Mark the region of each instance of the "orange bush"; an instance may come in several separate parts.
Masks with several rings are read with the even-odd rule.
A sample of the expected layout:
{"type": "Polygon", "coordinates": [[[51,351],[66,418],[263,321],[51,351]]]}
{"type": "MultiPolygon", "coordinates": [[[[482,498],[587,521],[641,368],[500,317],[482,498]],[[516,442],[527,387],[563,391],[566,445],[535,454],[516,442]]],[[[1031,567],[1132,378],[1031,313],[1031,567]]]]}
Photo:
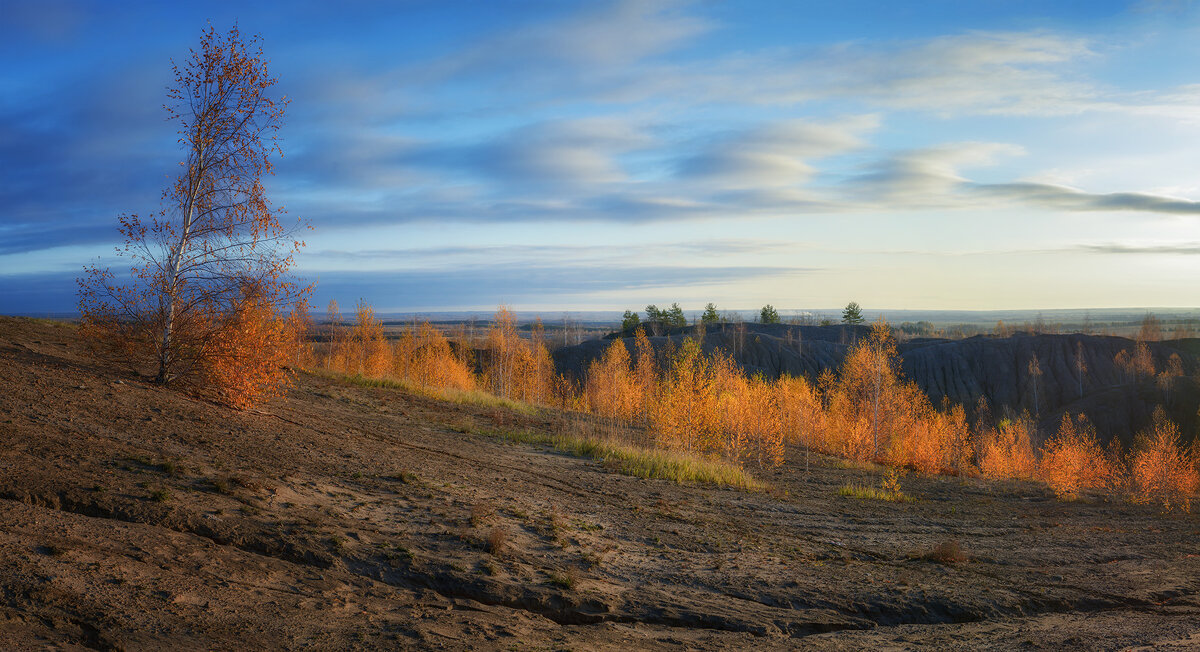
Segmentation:
{"type": "Polygon", "coordinates": [[[1119,471],[1110,461],[1097,440],[1095,430],[1082,414],[1074,422],[1069,414],[1064,414],[1057,433],[1043,447],[1039,470],[1041,477],[1060,498],[1075,498],[1085,489],[1113,489],[1119,484],[1119,471]]]}
{"type": "Polygon", "coordinates": [[[400,342],[393,348],[394,367],[398,366],[403,369],[405,375],[400,376],[423,386],[439,389],[475,390],[475,380],[473,372],[455,352],[443,334],[426,321],[420,327],[419,331],[414,335],[410,327],[402,334],[400,342]],[[402,362],[397,359],[396,353],[403,350],[407,358],[402,362]]]}
{"type": "Polygon", "coordinates": [[[372,307],[360,300],[356,306],[356,322],[351,338],[352,362],[356,367],[355,372],[366,377],[381,378],[391,369],[391,350],[384,336],[382,322],[376,317],[372,307]]]}
{"type": "Polygon", "coordinates": [[[293,359],[296,340],[293,323],[277,314],[273,303],[251,292],[235,308],[218,330],[224,335],[211,341],[209,350],[205,352],[200,387],[214,388],[222,401],[238,409],[245,409],[282,394],[290,383],[292,376],[285,366],[293,359]]]}
{"type": "Polygon", "coordinates": [[[1166,511],[1176,507],[1189,512],[1191,500],[1200,485],[1193,451],[1179,445],[1179,428],[1167,418],[1160,407],[1155,412],[1153,424],[1149,430],[1140,434],[1135,443],[1131,460],[1130,479],[1135,501],[1143,503],[1160,503],[1166,511]]]}
{"type": "Polygon", "coordinates": [[[1037,463],[1030,437],[1031,425],[1027,416],[1017,419],[1003,419],[996,429],[988,432],[978,444],[978,454],[980,471],[985,477],[1001,479],[1005,478],[1024,479],[1033,479],[1037,472],[1037,463]]]}

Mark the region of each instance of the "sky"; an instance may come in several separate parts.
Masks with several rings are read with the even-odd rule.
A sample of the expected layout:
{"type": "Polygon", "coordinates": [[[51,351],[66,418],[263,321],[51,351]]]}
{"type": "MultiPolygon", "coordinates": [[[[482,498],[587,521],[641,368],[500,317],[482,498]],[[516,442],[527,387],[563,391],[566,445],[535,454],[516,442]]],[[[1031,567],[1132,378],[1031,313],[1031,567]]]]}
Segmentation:
{"type": "Polygon", "coordinates": [[[1190,2],[979,2],[619,1],[564,2],[559,0],[233,3],[0,1],[0,314],[74,311],[75,280],[86,263],[121,269],[117,216],[156,212],[182,155],[163,108],[173,60],[182,61],[208,25],[260,35],[279,92],[291,98],[281,135],[284,155],[266,186],[273,203],[312,226],[294,272],[318,284],[314,303],[367,301],[381,312],[491,310],[501,303],[525,311],[617,310],[678,302],[685,308],[831,308],[856,300],[866,309],[1036,309],[1200,306],[1200,7],[1190,2]]]}

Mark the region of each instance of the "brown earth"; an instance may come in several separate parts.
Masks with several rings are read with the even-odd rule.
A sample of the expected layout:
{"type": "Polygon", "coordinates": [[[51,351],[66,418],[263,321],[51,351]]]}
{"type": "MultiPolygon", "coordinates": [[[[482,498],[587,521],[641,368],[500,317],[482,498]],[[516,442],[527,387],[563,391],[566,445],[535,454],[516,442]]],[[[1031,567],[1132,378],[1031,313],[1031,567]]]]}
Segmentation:
{"type": "Polygon", "coordinates": [[[843,468],[821,457],[806,471],[803,450],[793,450],[783,470],[757,472],[773,488],[756,493],[626,477],[591,461],[464,431],[563,428],[563,419],[440,402],[396,391],[301,374],[289,397],[255,412],[236,412],[148,384],[132,374],[97,366],[84,355],[71,326],[0,317],[0,649],[262,649],[266,648],[609,649],[907,649],[1200,647],[1200,520],[1097,496],[1059,503],[1041,485],[943,477],[902,479],[913,504],[851,499],[836,494],[847,481],[879,485],[878,471],[843,468]],[[933,549],[956,540],[965,559],[936,561],[933,549]],[[493,532],[504,539],[495,554],[488,550],[493,532]]]}

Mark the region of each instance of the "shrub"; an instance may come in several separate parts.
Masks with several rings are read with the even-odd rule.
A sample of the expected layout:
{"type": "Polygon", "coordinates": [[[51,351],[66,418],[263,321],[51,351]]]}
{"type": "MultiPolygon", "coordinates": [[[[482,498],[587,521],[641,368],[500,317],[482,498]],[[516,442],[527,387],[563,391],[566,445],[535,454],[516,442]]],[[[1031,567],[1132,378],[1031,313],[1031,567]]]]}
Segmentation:
{"type": "Polygon", "coordinates": [[[497,526],[492,528],[488,536],[485,546],[488,553],[498,557],[503,553],[507,539],[507,530],[501,526],[497,526]]]}
{"type": "Polygon", "coordinates": [[[1043,448],[1039,470],[1041,475],[1059,498],[1075,499],[1082,490],[1114,488],[1119,480],[1118,470],[1110,461],[1096,439],[1095,430],[1082,414],[1074,422],[1069,414],[1064,414],[1058,432],[1043,448]]]}
{"type": "Polygon", "coordinates": [[[1176,508],[1189,512],[1191,499],[1200,484],[1193,452],[1179,445],[1179,428],[1166,417],[1160,406],[1155,412],[1153,424],[1149,430],[1140,434],[1135,442],[1131,463],[1131,485],[1134,501],[1147,504],[1159,503],[1166,511],[1176,508]]]}
{"type": "Polygon", "coordinates": [[[940,543],[928,552],[921,556],[924,559],[938,563],[945,564],[955,564],[969,561],[970,557],[963,551],[957,539],[949,539],[940,543]]]}

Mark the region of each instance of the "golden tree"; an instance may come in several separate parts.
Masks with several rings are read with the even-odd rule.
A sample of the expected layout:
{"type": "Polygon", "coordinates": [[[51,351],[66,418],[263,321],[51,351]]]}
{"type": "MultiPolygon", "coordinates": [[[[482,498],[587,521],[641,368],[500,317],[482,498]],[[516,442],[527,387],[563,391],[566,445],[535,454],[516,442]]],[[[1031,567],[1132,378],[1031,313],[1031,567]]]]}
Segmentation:
{"type": "Polygon", "coordinates": [[[658,398],[658,363],[656,353],[643,328],[637,328],[635,335],[635,342],[636,358],[634,364],[634,380],[640,399],[640,415],[643,421],[648,421],[658,398]]]}
{"type": "Polygon", "coordinates": [[[721,428],[713,365],[696,340],[687,338],[672,356],[663,378],[657,403],[652,414],[652,424],[660,445],[667,448],[709,453],[721,450],[720,434],[721,428]]]}
{"type": "Polygon", "coordinates": [[[989,431],[978,443],[979,468],[982,474],[990,478],[1004,478],[1027,479],[1035,477],[1037,469],[1037,463],[1031,440],[1032,425],[1028,414],[1023,414],[1018,418],[1001,420],[996,429],[989,431]]]}
{"type": "Polygon", "coordinates": [[[629,353],[624,341],[617,339],[606,350],[602,357],[592,362],[588,368],[585,386],[585,391],[590,409],[597,414],[615,419],[627,423],[631,422],[639,410],[641,403],[629,353]]]}
{"type": "Polygon", "coordinates": [[[1113,465],[1099,443],[1094,429],[1084,415],[1080,414],[1074,421],[1069,414],[1064,414],[1057,433],[1043,446],[1040,467],[1042,477],[1060,498],[1076,499],[1083,490],[1114,488],[1119,482],[1119,469],[1113,465]]]}
{"type": "Polygon", "coordinates": [[[382,322],[375,314],[371,306],[361,300],[356,304],[356,322],[351,338],[353,353],[354,372],[365,377],[382,378],[391,368],[392,364],[390,348],[385,337],[382,322]]]}
{"type": "Polygon", "coordinates": [[[1135,443],[1130,468],[1130,480],[1136,501],[1146,503],[1160,503],[1166,511],[1176,507],[1189,511],[1192,498],[1200,487],[1200,476],[1197,472],[1197,461],[1194,457],[1195,451],[1180,445],[1178,427],[1166,417],[1165,413],[1160,406],[1154,411],[1152,427],[1139,435],[1135,443]]]}
{"type": "Polygon", "coordinates": [[[281,153],[277,137],[287,99],[270,97],[276,79],[269,75],[257,36],[244,41],[236,26],[223,36],[210,26],[184,63],[172,65],[176,83],[168,89],[167,117],[177,124],[185,159],[179,176],[163,193],[163,208],[146,221],[134,213],[118,218],[125,245],[117,253],[130,259],[131,278],[122,284],[111,271],[90,265],[79,280],[83,333],[102,350],[116,354],[137,367],[153,367],[156,382],[214,389],[233,404],[248,405],[288,379],[283,368],[262,363],[277,357],[275,333],[292,305],[305,299],[312,288],[299,285],[286,275],[301,244],[279,221],[279,212],[267,200],[262,179],[273,171],[273,157],[281,153]],[[271,322],[268,327],[245,330],[249,318],[271,322]],[[238,378],[236,400],[222,380],[238,378]],[[260,339],[246,339],[255,332],[260,339]]]}
{"type": "Polygon", "coordinates": [[[832,420],[845,430],[847,438],[843,443],[843,451],[847,456],[859,459],[878,456],[890,434],[896,404],[887,398],[896,392],[898,383],[898,353],[888,325],[880,319],[872,326],[869,338],[851,348],[843,362],[840,376],[828,398],[832,420]]]}

